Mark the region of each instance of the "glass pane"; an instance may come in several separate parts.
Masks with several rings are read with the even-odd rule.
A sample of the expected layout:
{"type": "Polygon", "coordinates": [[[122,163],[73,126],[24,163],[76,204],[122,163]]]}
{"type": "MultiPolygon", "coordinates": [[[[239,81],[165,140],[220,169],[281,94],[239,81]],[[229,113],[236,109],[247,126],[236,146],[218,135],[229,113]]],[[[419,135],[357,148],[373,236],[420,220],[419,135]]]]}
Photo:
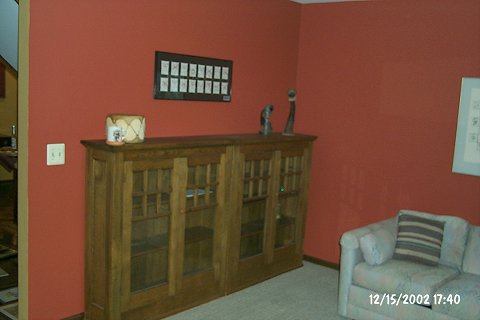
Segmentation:
{"type": "Polygon", "coordinates": [[[153,286],[166,282],[167,277],[168,255],[168,244],[169,216],[152,219],[145,219],[132,222],[131,263],[131,290],[134,291],[147,288],[153,286]]]}
{"type": "Polygon", "coordinates": [[[132,198],[132,217],[131,240],[131,271],[130,282],[132,291],[136,291],[163,284],[167,281],[168,263],[168,245],[170,217],[171,168],[160,169],[154,169],[134,171],[132,185],[133,189],[132,198]]]}
{"type": "Polygon", "coordinates": [[[147,215],[150,216],[155,216],[157,213],[157,194],[149,194],[151,195],[147,195],[147,215]]]}
{"type": "Polygon", "coordinates": [[[216,206],[217,204],[216,194],[218,169],[218,164],[212,163],[211,164],[194,166],[189,167],[188,172],[188,184],[186,192],[186,208],[191,210],[200,209],[205,207],[216,206]]]}
{"type": "Polygon", "coordinates": [[[295,239],[296,219],[296,211],[298,208],[298,196],[289,196],[287,197],[282,197],[279,199],[279,203],[275,211],[276,213],[276,236],[275,247],[283,247],[294,243],[295,239]]]}
{"type": "Polygon", "coordinates": [[[131,290],[132,292],[163,284],[167,282],[168,268],[168,252],[166,249],[150,253],[150,254],[132,257],[131,266],[131,290]]]}
{"type": "Polygon", "coordinates": [[[268,181],[270,177],[270,160],[254,160],[245,162],[244,182],[243,195],[244,199],[249,198],[253,198],[264,197],[268,195],[268,181]]]}
{"type": "Polygon", "coordinates": [[[245,161],[244,172],[243,207],[242,206],[241,229],[240,256],[241,259],[249,257],[263,253],[265,217],[267,198],[269,195],[269,181],[271,173],[271,162],[268,158],[264,160],[251,160],[245,161]]]}
{"type": "Polygon", "coordinates": [[[133,196],[132,199],[132,216],[136,217],[144,215],[143,214],[143,207],[142,202],[143,197],[141,196],[133,196]]]}
{"type": "Polygon", "coordinates": [[[184,274],[190,274],[195,272],[207,270],[212,268],[213,260],[213,243],[215,208],[208,208],[210,209],[201,210],[188,213],[186,217],[185,242],[184,270],[184,274]]]}
{"type": "Polygon", "coordinates": [[[157,195],[157,201],[159,201],[159,209],[158,213],[159,215],[163,215],[170,214],[170,193],[164,192],[163,192],[159,194],[161,195],[157,195]]]}
{"type": "Polygon", "coordinates": [[[244,203],[243,205],[242,212],[241,231],[240,258],[245,258],[263,253],[263,243],[265,219],[266,201],[263,200],[244,203]]]}
{"type": "Polygon", "coordinates": [[[161,170],[161,173],[158,179],[159,179],[160,183],[159,182],[160,190],[161,190],[165,192],[167,191],[170,192],[171,190],[171,174],[172,170],[170,169],[163,169],[165,170],[161,170]]]}
{"type": "Polygon", "coordinates": [[[133,172],[133,192],[142,192],[143,190],[143,171],[137,171],[133,172]]]}
{"type": "Polygon", "coordinates": [[[159,186],[158,178],[158,174],[162,171],[156,170],[148,170],[148,176],[147,191],[150,192],[154,192],[158,190],[158,184],[159,186]]]}
{"type": "Polygon", "coordinates": [[[302,171],[302,156],[295,156],[293,157],[286,157],[282,158],[281,163],[281,179],[280,192],[298,192],[300,187],[300,183],[302,171]]]}
{"type": "Polygon", "coordinates": [[[213,241],[215,221],[215,215],[217,203],[217,197],[216,192],[218,182],[217,180],[219,164],[214,163],[193,166],[190,166],[188,170],[186,197],[186,204],[187,212],[185,224],[185,241],[184,264],[184,274],[190,274],[211,269],[213,265],[213,241]]]}
{"type": "Polygon", "coordinates": [[[152,217],[162,215],[170,214],[170,198],[171,186],[170,181],[171,173],[171,169],[151,169],[147,171],[134,171],[133,174],[132,217],[152,217]]]}

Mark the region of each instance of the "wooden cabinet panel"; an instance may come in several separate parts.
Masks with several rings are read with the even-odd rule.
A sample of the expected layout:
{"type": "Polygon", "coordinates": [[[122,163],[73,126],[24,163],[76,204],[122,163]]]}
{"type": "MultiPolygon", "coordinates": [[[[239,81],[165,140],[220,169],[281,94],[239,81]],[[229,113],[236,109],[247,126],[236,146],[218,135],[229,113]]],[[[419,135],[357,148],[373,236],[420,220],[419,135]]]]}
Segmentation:
{"type": "Polygon", "coordinates": [[[240,289],[302,265],[303,237],[312,144],[315,137],[302,135],[287,137],[277,134],[266,136],[242,135],[162,138],[146,139],[144,143],[112,147],[101,141],[81,141],[87,147],[86,284],[86,319],[158,319],[192,306],[240,289]]]}
{"type": "Polygon", "coordinates": [[[236,158],[239,173],[233,178],[237,180],[237,202],[233,211],[234,215],[231,226],[232,240],[229,247],[232,253],[228,258],[227,287],[227,292],[230,293],[294,268],[301,266],[303,254],[303,238],[309,171],[309,163],[311,148],[310,142],[300,141],[293,143],[282,142],[278,143],[252,144],[244,143],[240,148],[236,158]]]}

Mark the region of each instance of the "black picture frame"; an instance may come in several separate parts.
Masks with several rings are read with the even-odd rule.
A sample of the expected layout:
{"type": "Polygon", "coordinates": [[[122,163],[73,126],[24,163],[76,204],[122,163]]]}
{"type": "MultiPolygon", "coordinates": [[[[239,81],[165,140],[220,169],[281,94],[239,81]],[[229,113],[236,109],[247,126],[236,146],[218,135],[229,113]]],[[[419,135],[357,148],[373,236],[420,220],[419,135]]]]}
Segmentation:
{"type": "Polygon", "coordinates": [[[204,57],[159,51],[155,51],[155,58],[154,83],[154,99],[173,100],[209,101],[226,102],[230,102],[232,98],[232,83],[233,61],[229,60],[204,57]]]}

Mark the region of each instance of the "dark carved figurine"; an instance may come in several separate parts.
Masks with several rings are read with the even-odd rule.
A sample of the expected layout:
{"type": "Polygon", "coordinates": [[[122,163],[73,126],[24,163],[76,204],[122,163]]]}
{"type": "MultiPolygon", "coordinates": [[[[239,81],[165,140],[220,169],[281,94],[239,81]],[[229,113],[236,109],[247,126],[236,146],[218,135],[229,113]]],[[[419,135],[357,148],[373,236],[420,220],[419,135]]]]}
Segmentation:
{"type": "Polygon", "coordinates": [[[272,131],[272,126],[270,120],[270,116],[273,111],[273,105],[266,105],[263,109],[261,115],[261,128],[260,133],[264,135],[269,135],[272,131]]]}
{"type": "Polygon", "coordinates": [[[296,95],[296,91],[293,89],[289,89],[288,93],[288,97],[290,104],[290,113],[284,130],[282,134],[288,136],[293,136],[294,134],[293,128],[294,126],[295,114],[295,110],[296,106],[295,105],[296,95]]]}

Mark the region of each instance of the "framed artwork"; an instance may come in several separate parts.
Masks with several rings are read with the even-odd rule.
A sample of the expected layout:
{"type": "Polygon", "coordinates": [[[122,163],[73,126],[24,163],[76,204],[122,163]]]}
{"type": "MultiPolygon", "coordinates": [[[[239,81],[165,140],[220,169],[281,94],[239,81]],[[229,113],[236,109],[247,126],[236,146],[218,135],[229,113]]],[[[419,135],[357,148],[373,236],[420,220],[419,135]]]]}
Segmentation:
{"type": "Polygon", "coordinates": [[[229,60],[218,59],[188,55],[156,51],[155,56],[154,89],[154,99],[179,100],[214,101],[225,102],[230,102],[232,89],[232,72],[233,62],[229,60]]]}
{"type": "Polygon", "coordinates": [[[452,172],[471,175],[480,176],[480,78],[462,78],[457,128],[454,156],[452,172]]]}

